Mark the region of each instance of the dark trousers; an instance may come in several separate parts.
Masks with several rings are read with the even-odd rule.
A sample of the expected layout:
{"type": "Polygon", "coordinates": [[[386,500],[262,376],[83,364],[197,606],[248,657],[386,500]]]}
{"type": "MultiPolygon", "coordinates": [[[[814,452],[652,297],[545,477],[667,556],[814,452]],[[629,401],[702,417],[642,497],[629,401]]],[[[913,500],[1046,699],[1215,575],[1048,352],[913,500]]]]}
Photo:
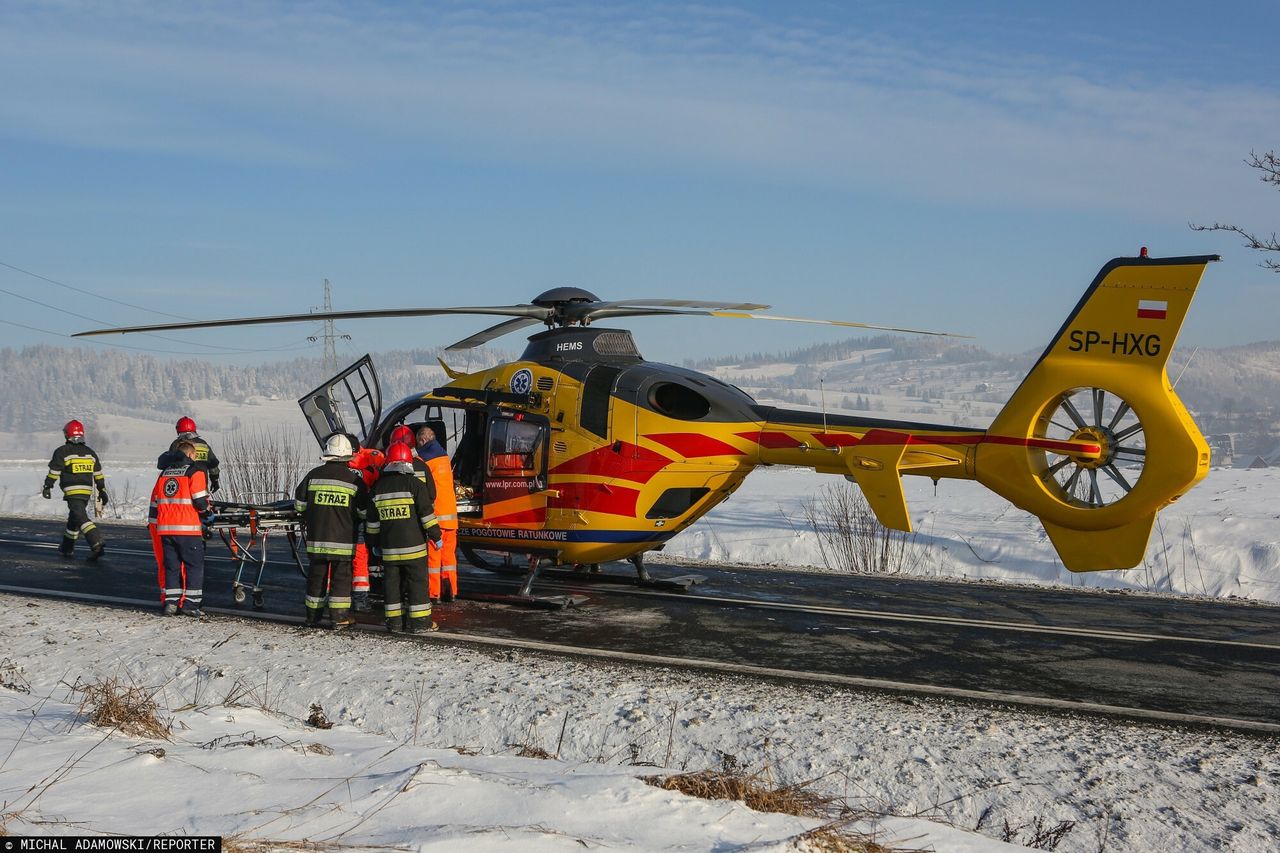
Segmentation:
{"type": "Polygon", "coordinates": [[[199,608],[202,604],[205,548],[205,541],[200,535],[165,535],[160,537],[164,566],[163,589],[164,602],[184,607],[199,608]]]}
{"type": "Polygon", "coordinates": [[[311,555],[308,572],[305,604],[308,612],[317,612],[327,605],[333,615],[346,615],[351,609],[352,579],[352,557],[334,557],[322,555],[311,555]]]}
{"type": "Polygon", "coordinates": [[[82,534],[87,543],[92,549],[102,542],[102,536],[96,525],[88,515],[88,498],[68,498],[66,501],[68,509],[68,518],[60,550],[68,555],[74,551],[75,541],[82,534]]]}
{"type": "Polygon", "coordinates": [[[384,561],[384,613],[389,627],[402,626],[409,630],[428,625],[432,614],[430,599],[428,595],[427,562],[424,557],[415,560],[401,561],[384,561]]]}

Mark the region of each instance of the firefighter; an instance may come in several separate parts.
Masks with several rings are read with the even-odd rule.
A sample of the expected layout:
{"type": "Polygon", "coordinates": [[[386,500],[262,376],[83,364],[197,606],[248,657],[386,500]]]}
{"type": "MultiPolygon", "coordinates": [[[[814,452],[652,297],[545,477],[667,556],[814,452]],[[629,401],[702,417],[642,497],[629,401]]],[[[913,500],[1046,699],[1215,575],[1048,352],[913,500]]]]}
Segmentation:
{"type": "MultiPolygon", "coordinates": [[[[197,434],[197,426],[192,418],[185,416],[176,421],[177,438],[170,444],[169,453],[176,451],[180,442],[187,441],[195,447],[195,461],[204,465],[207,471],[210,493],[216,493],[220,487],[220,462],[208,443],[197,434]]],[[[162,454],[157,463],[157,468],[162,470],[167,467],[166,462],[167,454],[162,454]]]]}
{"type": "Polygon", "coordinates": [[[49,465],[49,471],[42,488],[42,497],[51,500],[54,482],[59,484],[68,507],[68,520],[58,552],[67,559],[73,556],[76,539],[83,535],[90,548],[89,560],[97,560],[105,553],[105,546],[101,532],[89,517],[88,504],[96,488],[99,500],[104,507],[109,501],[102,465],[96,453],[84,443],[85,429],[79,420],[71,420],[64,427],[65,443],[53,452],[49,465]]]}
{"type": "Polygon", "coordinates": [[[154,541],[159,540],[158,578],[161,594],[162,616],[173,616],[179,613],[199,618],[204,616],[202,601],[206,531],[214,516],[208,490],[208,479],[203,465],[196,461],[197,449],[193,443],[185,440],[177,443],[170,465],[161,471],[152,492],[149,513],[149,526],[154,541]]]}
{"type": "Polygon", "coordinates": [[[352,566],[360,525],[364,521],[368,504],[368,491],[363,480],[349,466],[353,453],[352,443],[345,434],[337,433],[327,438],[322,456],[323,464],[310,471],[298,486],[295,495],[295,509],[304,518],[309,560],[306,599],[306,626],[319,627],[323,609],[328,606],[334,629],[344,629],[356,624],[352,614],[352,566]]]}
{"type": "Polygon", "coordinates": [[[451,602],[458,594],[457,561],[456,555],[458,523],[456,495],[450,461],[430,426],[422,426],[416,433],[418,457],[426,467],[434,484],[436,517],[441,530],[442,539],[440,548],[430,551],[428,565],[430,595],[433,601],[451,602]]]}
{"type": "Polygon", "coordinates": [[[388,447],[386,464],[371,494],[372,509],[365,528],[370,549],[383,566],[384,576],[385,617],[388,631],[414,633],[433,630],[427,580],[428,552],[438,550],[441,534],[433,509],[432,486],[415,478],[412,463],[412,452],[408,444],[396,443],[388,447]]]}
{"type": "MultiPolygon", "coordinates": [[[[378,478],[385,460],[385,454],[375,449],[362,447],[359,441],[353,434],[345,434],[353,449],[353,454],[348,466],[360,475],[367,489],[371,489],[378,478]]],[[[371,609],[369,601],[370,586],[368,550],[364,543],[358,543],[353,557],[352,566],[353,570],[352,595],[354,609],[361,612],[367,612],[371,609]]]]}

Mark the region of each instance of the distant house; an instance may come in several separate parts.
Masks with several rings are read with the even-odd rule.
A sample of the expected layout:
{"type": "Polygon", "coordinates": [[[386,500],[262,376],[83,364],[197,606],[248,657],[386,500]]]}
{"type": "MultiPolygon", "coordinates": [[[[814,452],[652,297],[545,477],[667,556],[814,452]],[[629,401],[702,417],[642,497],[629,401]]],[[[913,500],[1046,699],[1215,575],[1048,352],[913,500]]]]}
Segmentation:
{"type": "Polygon", "coordinates": [[[1247,467],[1247,469],[1262,469],[1271,467],[1265,459],[1261,456],[1256,456],[1252,462],[1247,467]]]}

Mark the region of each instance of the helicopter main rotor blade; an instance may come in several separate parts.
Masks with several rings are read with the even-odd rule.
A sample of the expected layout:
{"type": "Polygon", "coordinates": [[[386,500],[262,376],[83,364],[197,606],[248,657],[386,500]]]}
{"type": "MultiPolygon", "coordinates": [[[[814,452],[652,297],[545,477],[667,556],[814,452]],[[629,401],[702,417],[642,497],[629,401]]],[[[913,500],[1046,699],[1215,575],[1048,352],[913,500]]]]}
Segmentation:
{"type": "Polygon", "coordinates": [[[611,318],[635,316],[653,316],[672,315],[725,317],[730,318],[780,321],[815,324],[936,336],[967,338],[972,336],[953,333],[848,321],[829,320],[758,314],[743,311],[721,310],[689,310],[669,308],[639,308],[635,309],[625,306],[617,306],[591,312],[591,319],[611,318]]]}
{"type": "Polygon", "coordinates": [[[447,350],[459,350],[477,347],[499,337],[526,327],[539,324],[540,319],[521,317],[494,325],[446,347],[447,350]]]}
{"type": "Polygon", "coordinates": [[[89,337],[106,335],[175,330],[185,330],[253,325],[329,320],[399,318],[455,314],[501,315],[528,319],[534,322],[542,322],[553,313],[551,309],[533,305],[513,305],[509,306],[488,306],[466,307],[381,309],[323,312],[215,320],[119,327],[98,329],[75,333],[72,337],[89,337]]]}
{"type": "Polygon", "coordinates": [[[636,306],[641,307],[658,307],[747,311],[766,310],[772,306],[756,303],[736,303],[724,301],[687,300],[665,299],[626,299],[588,303],[586,307],[591,310],[636,306]]]}

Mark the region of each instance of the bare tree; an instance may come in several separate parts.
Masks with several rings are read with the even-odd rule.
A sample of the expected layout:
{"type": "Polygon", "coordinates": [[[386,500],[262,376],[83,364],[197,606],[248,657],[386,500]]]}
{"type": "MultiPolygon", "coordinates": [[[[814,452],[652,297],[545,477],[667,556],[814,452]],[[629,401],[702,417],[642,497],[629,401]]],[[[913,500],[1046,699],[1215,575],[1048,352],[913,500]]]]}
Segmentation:
{"type": "MultiPolygon", "coordinates": [[[[1235,233],[1244,238],[1246,247],[1267,252],[1280,252],[1280,242],[1278,242],[1276,232],[1272,232],[1269,238],[1259,236],[1238,226],[1220,223],[1215,223],[1209,226],[1190,224],[1191,229],[1198,231],[1226,231],[1235,233]]],[[[1249,157],[1244,162],[1249,166],[1261,172],[1260,179],[1263,183],[1273,185],[1280,189],[1280,160],[1274,150],[1260,156],[1251,150],[1249,157]]],[[[1280,272],[1280,262],[1268,259],[1260,265],[1276,272],[1280,272]]]]}

